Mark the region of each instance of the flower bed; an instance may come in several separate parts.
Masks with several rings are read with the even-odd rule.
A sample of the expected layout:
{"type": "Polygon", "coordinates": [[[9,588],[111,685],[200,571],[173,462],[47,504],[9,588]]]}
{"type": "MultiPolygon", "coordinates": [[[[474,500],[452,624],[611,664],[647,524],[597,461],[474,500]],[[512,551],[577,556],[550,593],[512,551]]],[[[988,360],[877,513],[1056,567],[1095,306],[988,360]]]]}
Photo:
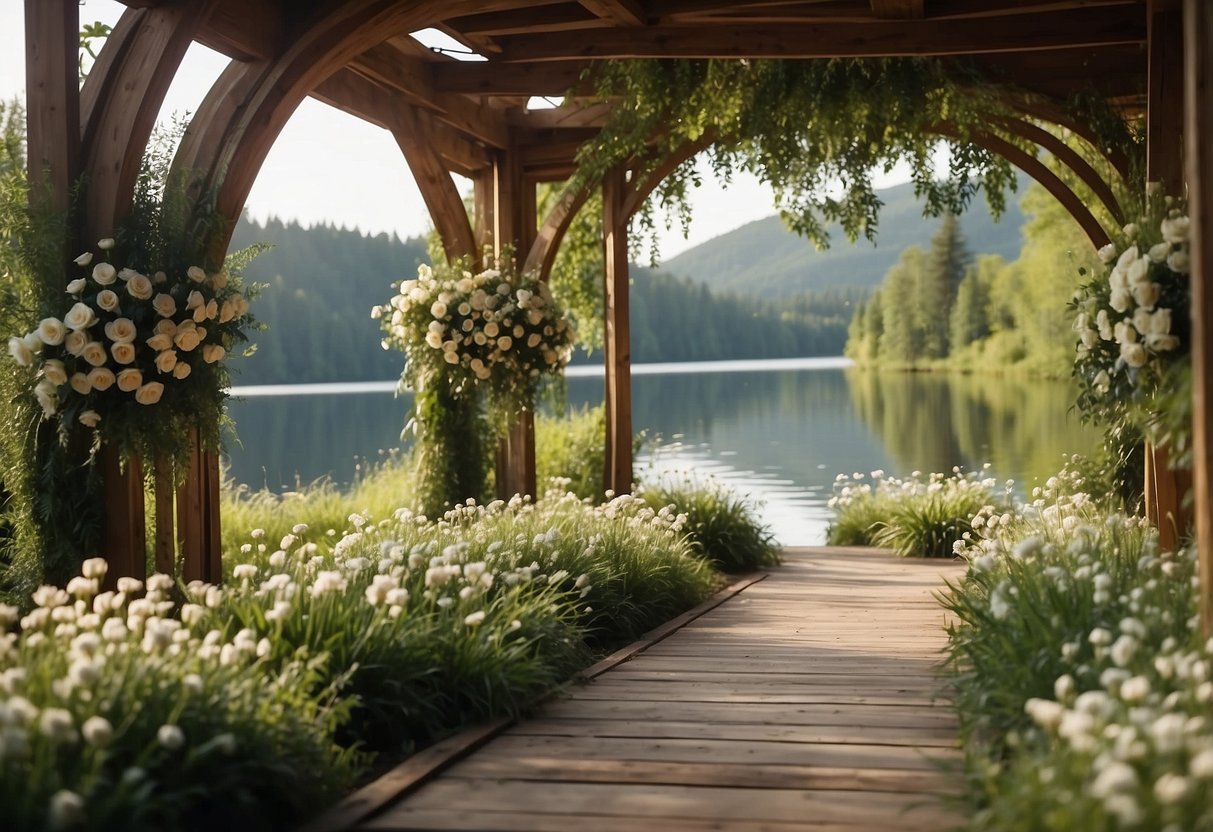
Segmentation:
{"type": "Polygon", "coordinates": [[[624,496],[595,509],[572,497],[459,508],[435,523],[402,511],[381,521],[352,515],[353,531],[335,540],[300,525],[276,540],[257,530],[231,562],[226,586],[189,585],[176,603],[172,581],[163,576],[121,583],[118,592],[98,593],[105,564],[94,560],[65,589],[41,588],[28,615],[0,607],[3,628],[19,627],[0,638],[0,794],[5,800],[5,821],[19,828],[210,829],[224,823],[280,828],[319,808],[366,769],[365,749],[403,752],[478,718],[514,712],[588,661],[592,649],[626,640],[703,600],[714,584],[714,575],[678,532],[682,518],[624,496]]]}

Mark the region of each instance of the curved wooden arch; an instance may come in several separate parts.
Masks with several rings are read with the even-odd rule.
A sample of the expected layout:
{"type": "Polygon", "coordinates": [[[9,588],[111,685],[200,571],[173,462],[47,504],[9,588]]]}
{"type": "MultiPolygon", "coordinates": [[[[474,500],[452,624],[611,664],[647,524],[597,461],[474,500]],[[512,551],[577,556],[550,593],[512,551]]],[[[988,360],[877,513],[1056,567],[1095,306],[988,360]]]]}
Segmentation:
{"type": "Polygon", "coordinates": [[[996,122],[1013,135],[1041,146],[1071,170],[1100,200],[1116,222],[1122,225],[1126,222],[1124,210],[1111,187],[1086,159],[1080,154],[1052,133],[1035,124],[1015,119],[1000,119],[996,122]]]}
{"type": "MultiPolygon", "coordinates": [[[[203,122],[181,158],[181,165],[193,171],[202,188],[215,192],[217,212],[222,216],[237,217],[272,144],[291,115],[313,88],[358,55],[394,34],[420,28],[451,13],[451,3],[431,1],[403,5],[391,0],[344,0],[333,4],[274,61],[229,67],[205,99],[196,119],[203,122]],[[233,90],[242,93],[239,101],[224,100],[233,90]]],[[[232,229],[228,228],[212,244],[217,248],[225,248],[232,229]]]]}
{"type": "Polygon", "coordinates": [[[1068,129],[1083,139],[1106,159],[1125,181],[1131,181],[1133,173],[1130,159],[1120,150],[1101,146],[1099,138],[1091,127],[1077,119],[1063,107],[1056,103],[1036,95],[1011,95],[1006,98],[1007,103],[1014,109],[1027,116],[1068,129]]]}
{"type": "Polygon", "coordinates": [[[87,181],[84,220],[88,237],[108,236],[129,210],[142,159],[167,91],[195,34],[217,4],[217,0],[205,0],[199,3],[166,5],[126,11],[100,53],[81,93],[82,169],[87,181]]]}
{"type": "Polygon", "coordinates": [[[476,252],[475,238],[464,202],[446,166],[433,148],[427,114],[421,113],[411,106],[403,105],[398,112],[400,127],[392,132],[413,175],[440,238],[448,261],[474,256],[476,252]]]}
{"type": "Polygon", "coordinates": [[[572,222],[588,200],[592,189],[586,185],[576,185],[569,183],[562,191],[555,204],[550,210],[538,230],[522,267],[522,271],[536,273],[539,280],[545,281],[549,279],[556,255],[563,240],[572,222]]]}

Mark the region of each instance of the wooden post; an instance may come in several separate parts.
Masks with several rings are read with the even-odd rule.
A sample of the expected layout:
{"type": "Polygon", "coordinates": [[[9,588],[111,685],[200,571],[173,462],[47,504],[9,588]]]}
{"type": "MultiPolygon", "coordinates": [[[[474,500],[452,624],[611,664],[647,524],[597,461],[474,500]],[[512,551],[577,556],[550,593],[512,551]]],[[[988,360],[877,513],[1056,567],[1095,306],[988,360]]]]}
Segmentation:
{"type": "Polygon", "coordinates": [[[1213,400],[1213,379],[1209,376],[1213,365],[1213,237],[1213,8],[1204,0],[1184,0],[1185,133],[1188,151],[1186,158],[1191,249],[1193,410],[1193,443],[1196,532],[1200,563],[1201,616],[1206,636],[1213,635],[1213,400]]]}
{"type": "Polygon", "coordinates": [[[133,456],[124,468],[118,448],[104,445],[98,454],[103,485],[103,503],[106,520],[103,541],[103,555],[108,563],[107,582],[112,586],[118,577],[128,576],[143,579],[146,575],[146,527],[142,471],[139,459],[133,456]]]}
{"type": "Polygon", "coordinates": [[[79,9],[77,0],[25,0],[27,148],[31,201],[50,200],[45,206],[66,216],[69,209],[72,187],[78,175],[80,135],[79,88],[78,80],[79,9]]]}
{"type": "Polygon", "coordinates": [[[627,188],[624,168],[618,167],[607,173],[603,183],[604,279],[604,325],[606,456],[604,470],[605,488],[618,494],[631,492],[633,481],[630,357],[628,235],[629,217],[623,209],[627,188]]]}
{"type": "MultiPolygon", "coordinates": [[[[521,265],[535,237],[537,224],[536,192],[535,183],[523,177],[517,153],[513,150],[497,153],[493,167],[493,242],[495,253],[500,257],[507,246],[511,246],[516,265],[521,265]]],[[[518,420],[511,424],[497,451],[496,491],[499,498],[508,499],[516,494],[534,496],[537,488],[536,478],[533,410],[518,414],[518,420]]]]}
{"type": "Polygon", "coordinates": [[[187,581],[200,580],[217,584],[222,578],[219,511],[219,472],[217,455],[201,449],[199,432],[196,427],[190,431],[190,446],[189,461],[185,479],[177,494],[178,538],[182,554],[182,578],[187,581]]]}
{"type": "Polygon", "coordinates": [[[176,546],[175,532],[173,474],[171,461],[167,455],[161,453],[155,457],[153,483],[155,511],[154,566],[156,572],[170,575],[174,575],[176,546]]]}
{"type": "MultiPolygon", "coordinates": [[[[1165,195],[1182,196],[1184,189],[1184,167],[1183,29],[1182,12],[1173,0],[1150,0],[1148,19],[1148,38],[1147,181],[1161,183],[1165,195]]],[[[1147,519],[1158,528],[1160,548],[1174,552],[1191,523],[1190,513],[1182,505],[1191,480],[1186,472],[1172,470],[1167,452],[1147,442],[1145,453],[1144,507],[1147,519]]]]}

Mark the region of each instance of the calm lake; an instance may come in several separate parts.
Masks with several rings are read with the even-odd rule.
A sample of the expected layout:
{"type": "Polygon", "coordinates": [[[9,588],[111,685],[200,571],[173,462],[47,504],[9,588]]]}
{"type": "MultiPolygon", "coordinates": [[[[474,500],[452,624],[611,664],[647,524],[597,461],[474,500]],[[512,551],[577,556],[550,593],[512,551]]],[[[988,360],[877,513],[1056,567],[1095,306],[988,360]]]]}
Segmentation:
{"type": "MultiPolygon", "coordinates": [[[[949,470],[956,464],[969,471],[989,462],[999,479],[1013,478],[1024,493],[1059,469],[1063,454],[1092,452],[1100,437],[1070,412],[1072,394],[1068,382],[983,375],[884,373],[855,369],[845,358],[641,365],[633,368],[634,426],[652,438],[636,466],[640,480],[684,470],[715,477],[764,504],[761,512],[783,545],[822,544],[830,513],[826,506],[836,474],[882,470],[892,474],[949,470]]],[[[237,482],[284,491],[326,475],[343,484],[354,478],[359,464],[397,446],[412,397],[393,395],[394,383],[234,388],[231,409],[242,444],[231,444],[230,474],[237,482]]],[[[601,368],[571,368],[566,390],[571,406],[602,402],[601,368]]]]}

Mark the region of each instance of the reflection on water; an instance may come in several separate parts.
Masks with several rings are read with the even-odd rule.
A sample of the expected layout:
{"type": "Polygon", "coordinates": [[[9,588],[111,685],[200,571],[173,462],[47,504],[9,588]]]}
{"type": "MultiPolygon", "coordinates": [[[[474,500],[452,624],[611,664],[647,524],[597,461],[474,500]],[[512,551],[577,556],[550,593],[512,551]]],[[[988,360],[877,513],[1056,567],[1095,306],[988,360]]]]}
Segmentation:
{"type": "MultiPolygon", "coordinates": [[[[883,469],[892,474],[949,469],[956,464],[970,470],[990,461],[997,476],[1013,478],[1026,489],[1057,471],[1063,453],[1090,453],[1098,437],[1067,413],[1072,396],[1067,383],[1002,377],[877,373],[817,361],[763,371],[713,372],[710,365],[666,374],[637,373],[633,381],[634,425],[657,439],[637,463],[641,479],[688,468],[712,474],[765,503],[764,516],[784,545],[822,543],[828,516],[826,504],[835,474],[883,469]]],[[[260,396],[234,403],[232,409],[244,445],[231,454],[231,474],[236,481],[282,489],[326,474],[347,483],[355,473],[355,459],[373,457],[382,449],[399,446],[401,426],[412,400],[385,392],[333,395],[260,396]]],[[[602,379],[582,376],[567,380],[569,403],[599,403],[602,398],[602,379]]]]}

